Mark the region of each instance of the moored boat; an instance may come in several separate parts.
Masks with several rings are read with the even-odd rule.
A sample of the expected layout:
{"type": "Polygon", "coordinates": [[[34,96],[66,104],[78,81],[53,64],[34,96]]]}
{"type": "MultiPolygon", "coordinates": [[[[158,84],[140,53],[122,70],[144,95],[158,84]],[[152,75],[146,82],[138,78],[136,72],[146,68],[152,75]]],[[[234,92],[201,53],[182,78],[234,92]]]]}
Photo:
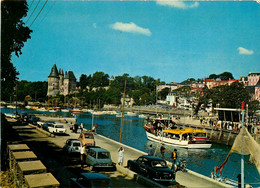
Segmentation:
{"type": "Polygon", "coordinates": [[[69,111],[73,113],[78,113],[82,112],[82,110],[78,108],[74,108],[69,111]]]}
{"type": "Polygon", "coordinates": [[[149,122],[145,124],[144,129],[146,130],[146,134],[148,139],[153,141],[163,143],[180,147],[190,149],[198,149],[211,148],[211,141],[207,138],[207,134],[206,131],[189,128],[182,129],[178,129],[174,122],[171,119],[167,118],[157,118],[153,120],[153,123],[149,122]]]}

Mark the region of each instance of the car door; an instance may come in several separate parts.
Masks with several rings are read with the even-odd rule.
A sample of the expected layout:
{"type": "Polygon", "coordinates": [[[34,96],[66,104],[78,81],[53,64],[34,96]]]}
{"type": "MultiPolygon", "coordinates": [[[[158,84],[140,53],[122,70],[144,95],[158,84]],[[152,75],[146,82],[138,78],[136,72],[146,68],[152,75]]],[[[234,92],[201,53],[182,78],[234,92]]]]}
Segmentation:
{"type": "Polygon", "coordinates": [[[148,160],[146,158],[142,158],[139,168],[139,173],[144,176],[148,175],[147,174],[147,172],[148,160]]]}
{"type": "Polygon", "coordinates": [[[91,149],[89,149],[88,153],[87,151],[86,163],[91,166],[93,166],[95,163],[96,159],[96,155],[97,155],[95,151],[91,149]]]}

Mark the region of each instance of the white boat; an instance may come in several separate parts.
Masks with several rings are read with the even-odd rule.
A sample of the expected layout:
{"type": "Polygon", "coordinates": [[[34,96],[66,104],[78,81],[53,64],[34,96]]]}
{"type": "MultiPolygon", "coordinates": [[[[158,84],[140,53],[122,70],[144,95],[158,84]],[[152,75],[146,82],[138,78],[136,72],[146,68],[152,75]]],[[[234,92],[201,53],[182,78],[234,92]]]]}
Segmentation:
{"type": "Polygon", "coordinates": [[[132,112],[126,112],[125,116],[137,116],[137,114],[132,112]]]}
{"type": "Polygon", "coordinates": [[[150,122],[146,122],[144,126],[148,140],[151,140],[157,142],[163,143],[180,147],[190,149],[202,149],[211,148],[212,145],[210,140],[207,138],[207,134],[206,131],[189,128],[183,129],[179,129],[175,126],[175,122],[168,118],[155,118],[150,122]]]}
{"type": "Polygon", "coordinates": [[[104,111],[95,111],[91,113],[94,115],[105,115],[107,113],[104,111]]]}
{"type": "Polygon", "coordinates": [[[148,116],[143,114],[139,114],[138,117],[140,118],[144,118],[145,120],[148,116]]]}
{"type": "Polygon", "coordinates": [[[69,112],[69,110],[67,109],[61,109],[61,112],[69,112]]]}
{"type": "Polygon", "coordinates": [[[4,113],[4,115],[8,118],[15,118],[20,116],[18,115],[17,115],[9,113],[4,113]]]}
{"type": "Polygon", "coordinates": [[[88,112],[88,109],[84,109],[86,108],[82,109],[82,112],[88,112]]]}
{"type": "Polygon", "coordinates": [[[50,109],[49,112],[57,112],[57,110],[55,109],[50,109]]]}
{"type": "Polygon", "coordinates": [[[17,106],[9,105],[8,104],[7,108],[15,109],[16,107],[17,106]]]}
{"type": "Polygon", "coordinates": [[[44,111],[44,112],[49,110],[45,109],[47,108],[41,107],[43,108],[38,108],[37,111],[44,111]]]}
{"type": "Polygon", "coordinates": [[[163,143],[189,149],[206,149],[211,148],[211,141],[207,140],[207,137],[202,135],[206,135],[206,132],[201,130],[197,130],[188,128],[189,129],[185,129],[179,130],[181,129],[171,130],[164,130],[162,134],[158,134],[158,135],[146,131],[147,138],[152,141],[163,143]],[[189,134],[202,134],[200,135],[202,136],[192,137],[189,139],[190,138],[185,138],[185,133],[188,137],[189,134]]]}

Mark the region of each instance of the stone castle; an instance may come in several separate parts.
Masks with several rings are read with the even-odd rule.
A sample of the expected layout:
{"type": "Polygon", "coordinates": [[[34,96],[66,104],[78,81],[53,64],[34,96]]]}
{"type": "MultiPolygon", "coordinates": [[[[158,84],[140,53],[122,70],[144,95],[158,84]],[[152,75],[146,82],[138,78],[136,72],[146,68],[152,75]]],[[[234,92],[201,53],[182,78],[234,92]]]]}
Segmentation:
{"type": "Polygon", "coordinates": [[[54,64],[54,65],[51,69],[51,71],[48,77],[48,89],[47,96],[55,96],[58,94],[66,96],[67,95],[74,93],[76,90],[76,78],[73,72],[71,71],[65,71],[65,75],[63,71],[64,70],[59,69],[59,72],[56,66],[56,64],[54,64]]]}

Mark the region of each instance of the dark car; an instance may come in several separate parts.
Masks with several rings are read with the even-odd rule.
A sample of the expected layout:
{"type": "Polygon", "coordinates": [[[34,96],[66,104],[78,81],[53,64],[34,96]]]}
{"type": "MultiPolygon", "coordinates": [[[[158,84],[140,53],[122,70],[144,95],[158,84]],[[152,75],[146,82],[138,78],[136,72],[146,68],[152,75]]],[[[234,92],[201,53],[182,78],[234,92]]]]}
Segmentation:
{"type": "Polygon", "coordinates": [[[137,160],[128,160],[127,167],[131,170],[137,173],[150,179],[159,183],[175,183],[175,173],[169,168],[168,167],[166,161],[161,158],[157,157],[150,156],[146,155],[142,155],[144,156],[140,156],[137,160]]]}
{"type": "Polygon", "coordinates": [[[37,125],[37,122],[40,121],[40,118],[35,116],[31,116],[28,121],[30,123],[34,125],[37,125]]]}
{"type": "Polygon", "coordinates": [[[103,174],[97,173],[81,173],[79,177],[77,178],[72,178],[70,179],[71,185],[71,187],[91,188],[96,188],[94,187],[100,188],[98,187],[107,188],[112,186],[110,185],[111,179],[103,174]]]}

